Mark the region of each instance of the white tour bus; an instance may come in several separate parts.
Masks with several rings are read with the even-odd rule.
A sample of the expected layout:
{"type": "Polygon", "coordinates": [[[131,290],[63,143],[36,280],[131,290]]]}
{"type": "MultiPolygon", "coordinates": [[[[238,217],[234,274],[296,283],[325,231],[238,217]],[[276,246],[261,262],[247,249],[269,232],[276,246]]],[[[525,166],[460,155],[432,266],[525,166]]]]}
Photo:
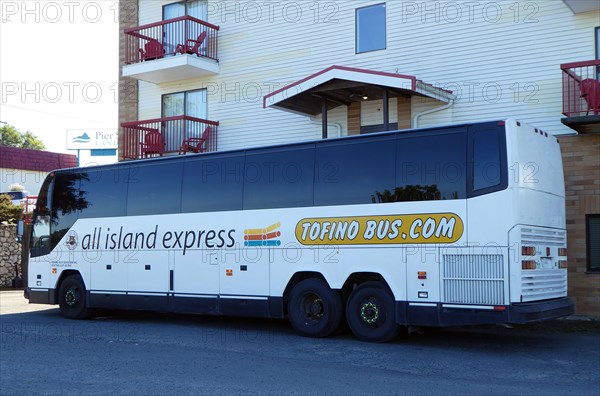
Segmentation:
{"type": "Polygon", "coordinates": [[[380,133],[259,148],[134,161],[98,167],[57,170],[49,175],[40,191],[33,222],[26,296],[31,303],[57,304],[66,318],[87,318],[94,308],[146,310],[222,315],[288,318],[293,328],[302,335],[318,337],[332,335],[345,321],[359,340],[386,341],[396,337],[400,325],[439,326],[540,321],[573,314],[573,304],[567,296],[567,263],[563,174],[558,141],[546,132],[512,120],[380,133]]]}

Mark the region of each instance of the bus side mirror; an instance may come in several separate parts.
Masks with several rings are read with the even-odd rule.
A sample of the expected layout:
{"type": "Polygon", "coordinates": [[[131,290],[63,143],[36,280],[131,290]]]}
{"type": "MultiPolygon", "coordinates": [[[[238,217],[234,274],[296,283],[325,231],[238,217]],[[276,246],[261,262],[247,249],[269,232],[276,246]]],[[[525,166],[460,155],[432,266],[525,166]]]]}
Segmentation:
{"type": "Polygon", "coordinates": [[[24,232],[24,220],[19,220],[16,227],[16,240],[21,243],[24,232]]]}

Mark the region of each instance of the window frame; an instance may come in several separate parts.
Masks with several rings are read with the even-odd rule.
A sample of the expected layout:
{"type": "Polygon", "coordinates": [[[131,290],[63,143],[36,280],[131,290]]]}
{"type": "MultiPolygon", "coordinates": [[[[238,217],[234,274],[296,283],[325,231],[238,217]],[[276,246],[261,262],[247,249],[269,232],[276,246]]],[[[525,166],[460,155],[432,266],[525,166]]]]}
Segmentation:
{"type": "Polygon", "coordinates": [[[367,6],[360,7],[355,9],[355,54],[361,54],[368,53],[376,51],[387,50],[387,6],[386,2],[376,4],[367,6]],[[379,7],[383,6],[384,10],[384,44],[383,48],[379,48],[362,51],[359,50],[359,12],[366,9],[379,7]]]}
{"type": "MultiPolygon", "coordinates": [[[[586,273],[596,274],[600,274],[600,265],[596,268],[592,268],[591,257],[591,230],[590,223],[591,219],[598,219],[600,222],[600,214],[585,214],[586,238],[586,273]]],[[[600,235],[597,236],[600,238],[600,235]]]]}

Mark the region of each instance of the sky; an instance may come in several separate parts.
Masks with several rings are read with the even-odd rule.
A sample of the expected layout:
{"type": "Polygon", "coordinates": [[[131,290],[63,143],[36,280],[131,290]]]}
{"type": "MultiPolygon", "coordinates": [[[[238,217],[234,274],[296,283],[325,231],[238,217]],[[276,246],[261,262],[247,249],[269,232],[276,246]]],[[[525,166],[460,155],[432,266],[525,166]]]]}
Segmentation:
{"type": "Polygon", "coordinates": [[[22,132],[29,131],[39,137],[50,151],[76,154],[66,149],[66,131],[72,129],[118,129],[118,104],[117,100],[118,74],[118,0],[82,1],[72,1],[0,0],[0,121],[12,125],[22,132]]]}

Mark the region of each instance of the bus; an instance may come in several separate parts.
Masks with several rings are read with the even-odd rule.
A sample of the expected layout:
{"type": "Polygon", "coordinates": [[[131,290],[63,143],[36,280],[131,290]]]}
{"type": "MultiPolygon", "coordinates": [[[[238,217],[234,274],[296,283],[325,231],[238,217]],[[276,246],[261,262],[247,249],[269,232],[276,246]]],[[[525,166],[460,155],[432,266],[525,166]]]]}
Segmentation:
{"type": "Polygon", "coordinates": [[[41,188],[33,218],[26,296],[30,303],[57,304],[65,318],[89,318],[95,308],[279,318],[287,318],[298,334],[314,337],[329,337],[346,324],[359,340],[378,342],[393,340],[403,326],[442,326],[525,323],[572,315],[573,303],[567,296],[567,260],[563,171],[557,138],[513,118],[498,121],[386,132],[265,147],[137,160],[102,166],[57,170],[49,174],[41,188]]]}

